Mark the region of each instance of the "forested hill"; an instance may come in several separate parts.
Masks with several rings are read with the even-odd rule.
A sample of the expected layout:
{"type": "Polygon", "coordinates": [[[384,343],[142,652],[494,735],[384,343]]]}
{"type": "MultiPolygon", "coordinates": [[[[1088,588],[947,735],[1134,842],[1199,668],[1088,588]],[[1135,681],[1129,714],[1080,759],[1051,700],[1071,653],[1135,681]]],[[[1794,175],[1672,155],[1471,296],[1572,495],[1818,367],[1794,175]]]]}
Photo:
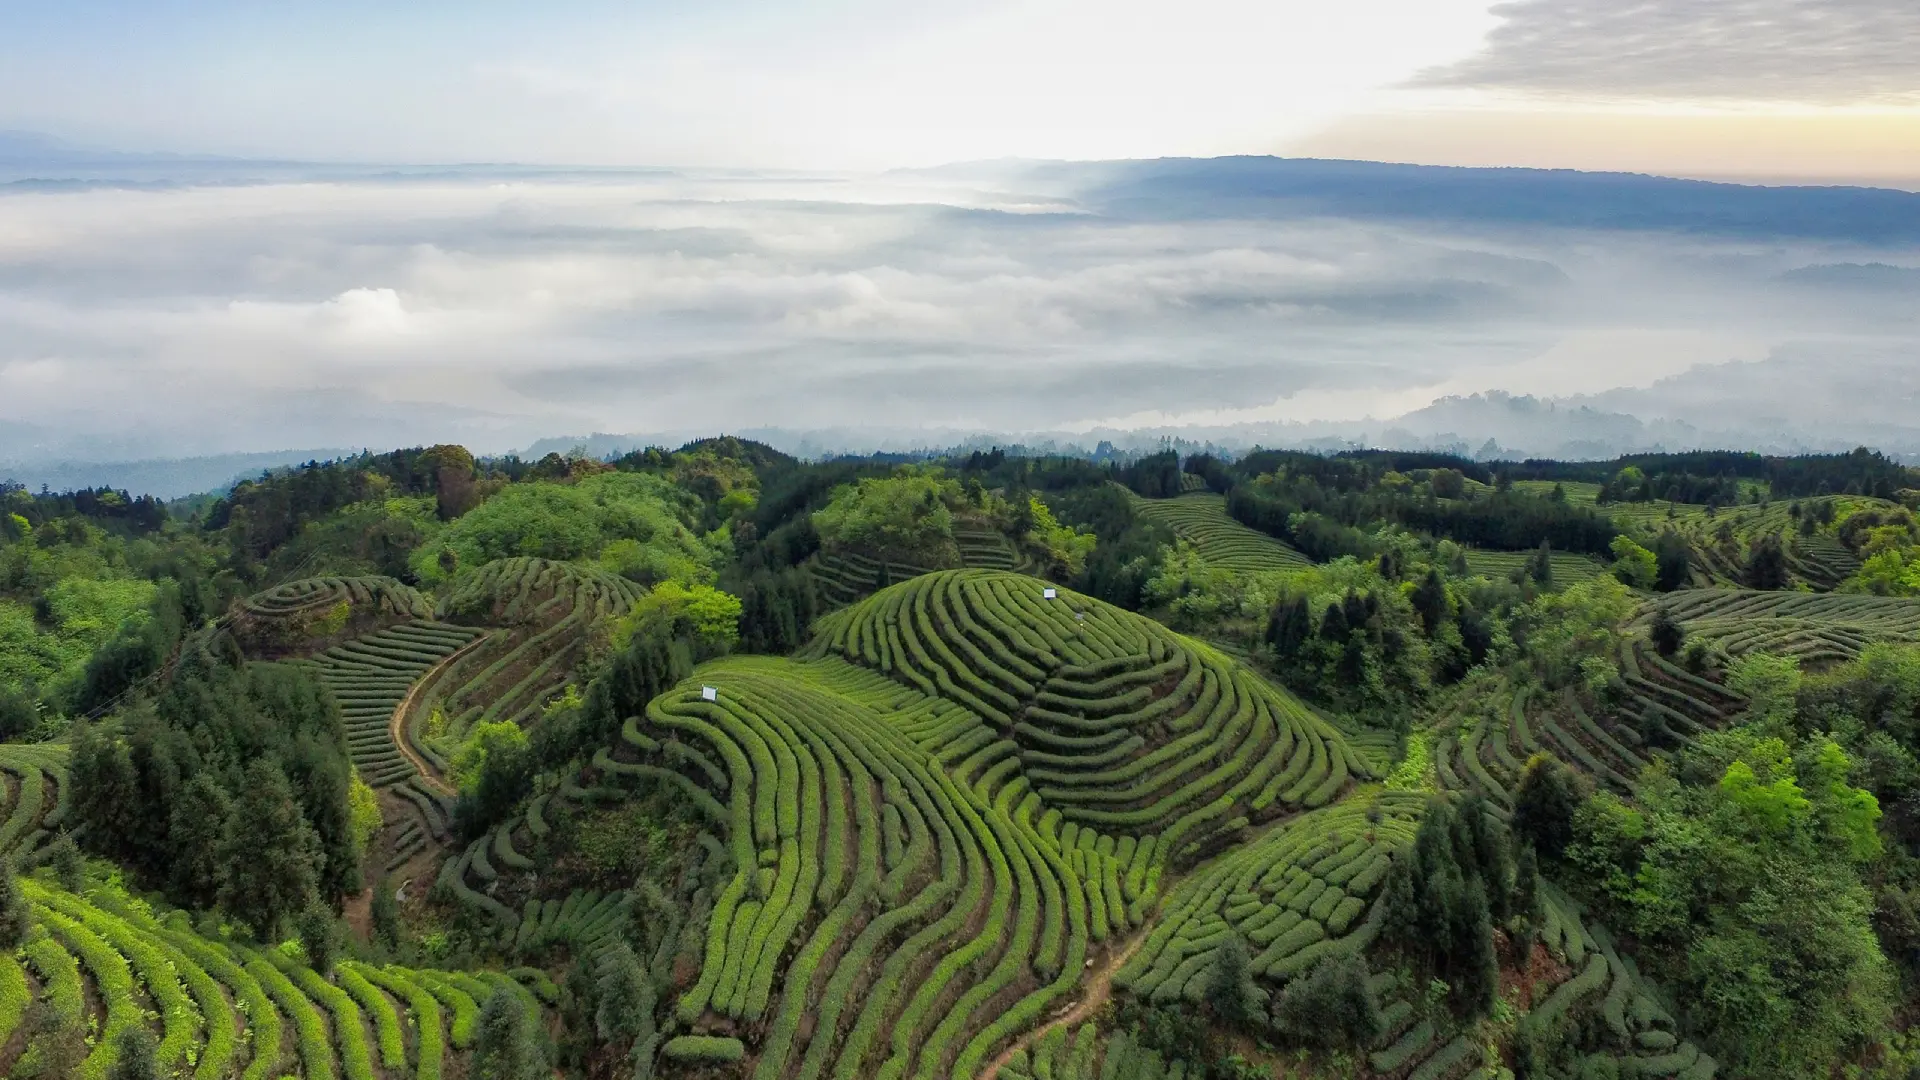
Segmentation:
{"type": "Polygon", "coordinates": [[[913,462],[868,457],[806,463],[747,440],[720,438],[620,455],[484,459],[450,444],[310,462],[173,504],[112,490],[0,491],[0,1068],[8,1077],[379,1078],[1109,1078],[1908,1077],[1920,960],[1920,564],[1920,475],[1880,456],[1643,455],[1611,462],[1480,462],[1438,454],[1255,452],[1234,460],[1170,452],[1097,461],[986,451],[913,462]]]}

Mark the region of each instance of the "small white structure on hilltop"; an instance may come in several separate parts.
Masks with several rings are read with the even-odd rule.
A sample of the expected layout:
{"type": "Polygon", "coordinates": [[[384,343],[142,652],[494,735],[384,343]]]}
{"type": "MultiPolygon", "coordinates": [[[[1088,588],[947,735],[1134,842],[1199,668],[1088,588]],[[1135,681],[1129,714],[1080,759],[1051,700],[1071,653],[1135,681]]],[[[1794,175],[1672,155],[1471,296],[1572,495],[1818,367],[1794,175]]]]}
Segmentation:
{"type": "Polygon", "coordinates": [[[1054,599],[1057,595],[1057,590],[1052,587],[1043,588],[1043,598],[1048,599],[1054,599]]]}
{"type": "Polygon", "coordinates": [[[706,701],[717,701],[717,688],[710,686],[703,686],[701,690],[702,699],[706,701]]]}

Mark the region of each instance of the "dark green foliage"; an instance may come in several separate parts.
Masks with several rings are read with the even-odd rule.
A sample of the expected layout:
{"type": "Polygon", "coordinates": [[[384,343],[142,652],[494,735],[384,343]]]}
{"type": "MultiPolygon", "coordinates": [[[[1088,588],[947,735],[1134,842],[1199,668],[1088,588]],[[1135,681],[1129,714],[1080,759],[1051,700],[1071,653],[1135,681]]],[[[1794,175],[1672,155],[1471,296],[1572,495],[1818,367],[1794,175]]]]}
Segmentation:
{"type": "Polygon", "coordinates": [[[1742,573],[1744,584],[1756,589],[1773,590],[1787,588],[1791,581],[1785,554],[1778,535],[1767,532],[1755,538],[1752,542],[1742,573]]]}
{"type": "Polygon", "coordinates": [[[129,707],[118,719],[80,729],[74,740],[70,771],[74,792],[73,812],[91,849],[127,865],[148,879],[168,885],[178,903],[204,907],[218,887],[206,854],[216,819],[203,813],[221,801],[205,784],[216,786],[230,805],[250,795],[249,771],[264,764],[294,801],[295,816],[317,843],[319,855],[311,884],[330,902],[359,888],[358,858],[348,824],[347,797],[350,769],[339,711],[326,691],[302,670],[278,664],[244,664],[230,638],[215,631],[192,636],[154,702],[129,707]]]}
{"type": "Polygon", "coordinates": [[[15,869],[10,859],[0,857],[0,950],[11,950],[22,944],[32,918],[15,876],[15,869]]]}
{"type": "Polygon", "coordinates": [[[644,1042],[652,1037],[654,1030],[655,991],[651,981],[628,945],[622,942],[601,958],[595,985],[597,1002],[594,1014],[594,1027],[600,1039],[611,1042],[644,1042]]]}
{"type": "Polygon", "coordinates": [[[737,590],[742,602],[740,622],[740,646],[746,652],[784,654],[792,651],[806,640],[809,627],[819,611],[820,604],[811,574],[805,569],[796,567],[776,573],[764,571],[749,578],[737,590]]]}
{"type": "Polygon", "coordinates": [[[10,741],[19,739],[33,729],[39,722],[39,712],[35,698],[23,688],[0,685],[0,741],[10,741]]]}
{"type": "Polygon", "coordinates": [[[63,889],[72,892],[78,892],[82,889],[85,867],[84,857],[70,834],[63,829],[50,847],[48,860],[53,869],[56,880],[63,889]]]}
{"type": "Polygon", "coordinates": [[[1449,613],[1447,591],[1438,568],[1430,568],[1413,591],[1410,598],[1416,611],[1420,617],[1424,631],[1430,637],[1437,633],[1446,620],[1449,613]]]}
{"type": "Polygon", "coordinates": [[[1511,827],[1514,833],[1549,861],[1559,859],[1572,839],[1574,814],[1587,794],[1582,778],[1552,755],[1541,753],[1530,758],[1515,790],[1511,827]]]}
{"type": "Polygon", "coordinates": [[[647,628],[633,634],[625,648],[610,658],[605,667],[589,684],[572,731],[546,733],[537,752],[541,764],[551,767],[563,763],[585,748],[603,745],[615,739],[626,717],[643,715],[647,702],[691,673],[695,659],[689,642],[663,637],[647,628]]]}
{"type": "Polygon", "coordinates": [[[1664,607],[1657,612],[1650,629],[1650,639],[1660,656],[1670,658],[1679,652],[1685,641],[1685,632],[1681,625],[1664,607]]]}
{"type": "Polygon", "coordinates": [[[1208,975],[1205,990],[1205,999],[1215,1018],[1225,1025],[1242,1030],[1252,1030],[1261,1016],[1261,1008],[1268,995],[1254,982],[1250,968],[1250,959],[1245,945],[1238,934],[1230,934],[1225,942],[1216,949],[1208,975]]]}
{"type": "Polygon", "coordinates": [[[1516,917],[1520,926],[1530,933],[1537,925],[1540,914],[1540,907],[1538,858],[1532,843],[1521,843],[1515,863],[1515,869],[1508,910],[1516,917]]]}
{"type": "Polygon", "coordinates": [[[543,1075],[546,1066],[530,1016],[523,1010],[521,1002],[512,991],[500,986],[488,996],[480,1015],[468,1075],[475,1080],[533,1080],[543,1075]]]}
{"type": "Polygon", "coordinates": [[[1364,558],[1372,555],[1371,544],[1355,527],[1389,523],[1474,546],[1509,551],[1530,550],[1546,542],[1555,550],[1605,555],[1619,528],[1595,508],[1504,489],[1470,499],[1435,499],[1429,491],[1416,489],[1389,490],[1374,485],[1381,474],[1365,464],[1339,458],[1309,460],[1311,455],[1273,459],[1257,454],[1242,460],[1237,473],[1249,479],[1234,486],[1228,497],[1228,513],[1249,526],[1285,540],[1318,561],[1349,554],[1364,558]],[[1260,476],[1252,471],[1270,460],[1285,471],[1260,476]]]}
{"type": "Polygon", "coordinates": [[[299,915],[296,922],[298,936],[310,967],[323,974],[331,972],[340,944],[339,929],[335,915],[330,909],[320,903],[310,903],[299,915]]]}
{"type": "Polygon", "coordinates": [[[26,1048],[9,1072],[9,1080],[61,1080],[74,1075],[88,1052],[87,1033],[83,1016],[62,1016],[49,1000],[34,1001],[29,1009],[23,1025],[26,1036],[26,1048]]]}
{"type": "Polygon", "coordinates": [[[1290,601],[1283,601],[1275,607],[1269,619],[1266,635],[1266,640],[1276,653],[1283,656],[1291,654],[1300,648],[1313,633],[1313,628],[1307,596],[1299,596],[1290,601]]]}
{"type": "Polygon", "coordinates": [[[1498,964],[1494,946],[1492,896],[1509,903],[1513,871],[1503,832],[1478,798],[1464,799],[1457,809],[1443,798],[1436,798],[1423,819],[1412,850],[1395,864],[1388,880],[1383,938],[1411,961],[1419,972],[1446,980],[1454,989],[1448,1000],[1467,1017],[1490,1009],[1497,989],[1498,964]]]}
{"type": "Polygon", "coordinates": [[[1116,471],[1116,479],[1140,495],[1150,498],[1163,498],[1177,496],[1181,491],[1181,471],[1178,451],[1168,450],[1160,453],[1146,456],[1116,471]]]}
{"type": "Polygon", "coordinates": [[[111,1080],[161,1080],[162,1075],[156,1057],[156,1045],[152,1034],[145,1024],[134,1024],[121,1031],[116,1042],[117,1056],[107,1076],[111,1080]]]}
{"type": "Polygon", "coordinates": [[[223,867],[219,859],[220,841],[230,815],[232,800],[211,772],[201,772],[188,781],[184,791],[174,805],[169,836],[176,850],[169,878],[171,895],[187,906],[198,909],[211,908],[217,901],[223,867]]]}
{"type": "Polygon", "coordinates": [[[1365,963],[1357,954],[1343,951],[1320,961],[1306,977],[1291,982],[1273,1003],[1273,1022],[1277,1033],[1298,1044],[1319,1049],[1351,1049],[1369,1047],[1382,1033],[1385,1026],[1376,997],[1368,987],[1365,963]]]}
{"type": "Polygon", "coordinates": [[[399,948],[401,932],[399,906],[394,894],[394,886],[391,880],[383,877],[374,888],[370,904],[371,933],[374,940],[388,950],[393,951],[399,948]]]}
{"type": "Polygon", "coordinates": [[[1552,548],[1548,540],[1542,540],[1526,565],[1526,574],[1534,582],[1544,588],[1551,588],[1553,584],[1552,548]]]}
{"type": "Polygon", "coordinates": [[[455,808],[456,825],[465,837],[473,839],[485,834],[510,815],[531,791],[538,763],[538,753],[528,741],[522,739],[491,744],[485,756],[478,777],[471,787],[462,791],[455,808]]]}
{"type": "Polygon", "coordinates": [[[1667,592],[1686,587],[1691,579],[1692,548],[1686,539],[1670,528],[1662,531],[1653,544],[1657,568],[1655,586],[1659,591],[1667,592]]]}
{"type": "Polygon", "coordinates": [[[218,852],[223,874],[218,896],[222,909],[249,926],[262,941],[275,938],[285,918],[305,906],[315,889],[322,861],[319,838],[301,816],[285,775],[269,760],[256,760],[245,772],[245,786],[230,811],[218,852]]]}

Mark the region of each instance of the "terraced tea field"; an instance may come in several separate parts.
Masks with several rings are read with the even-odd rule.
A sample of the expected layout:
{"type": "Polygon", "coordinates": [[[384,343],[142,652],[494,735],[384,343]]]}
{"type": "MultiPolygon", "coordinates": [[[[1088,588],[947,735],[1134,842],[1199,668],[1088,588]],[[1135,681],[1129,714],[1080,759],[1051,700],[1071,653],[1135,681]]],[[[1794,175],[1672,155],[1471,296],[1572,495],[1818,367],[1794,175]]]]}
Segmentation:
{"type": "Polygon", "coordinates": [[[142,906],[116,902],[109,891],[86,899],[28,877],[21,883],[37,923],[19,956],[0,956],[0,1070],[12,1071],[22,1055],[36,1053],[29,1038],[12,1038],[30,1002],[41,1001],[54,1030],[89,1039],[73,1078],[98,1080],[111,1074],[118,1057],[120,1032],[136,1026],[154,1027],[162,1073],[202,1080],[264,1080],[293,1075],[319,1080],[407,1076],[423,1080],[464,1074],[482,1003],[499,991],[537,1027],[545,1022],[535,988],[551,994],[551,982],[529,971],[529,986],[502,972],[417,970],[343,960],[329,979],[273,950],[258,950],[196,936],[180,914],[158,920],[142,906]]]}
{"type": "MultiPolygon", "coordinates": [[[[852,552],[831,553],[821,552],[808,560],[807,565],[829,607],[842,607],[856,602],[889,585],[932,571],[937,568],[876,559],[852,552]]],[[[962,568],[1036,573],[1039,569],[1031,557],[1018,549],[1004,533],[981,526],[955,525],[954,536],[962,568]]]]}
{"type": "Polygon", "coordinates": [[[68,746],[64,743],[37,744],[0,744],[0,781],[4,781],[4,821],[0,823],[0,853],[22,865],[36,861],[68,815],[72,793],[67,781],[68,746]]]}
{"type": "Polygon", "coordinates": [[[310,650],[316,643],[329,644],[334,639],[398,621],[431,619],[432,603],[419,591],[388,577],[366,576],[362,577],[319,577],[293,580],[241,600],[230,622],[236,638],[255,655],[273,655],[310,650]]]}
{"type": "Polygon", "coordinates": [[[1136,514],[1144,518],[1164,524],[1178,537],[1193,543],[1209,564],[1236,572],[1255,573],[1299,568],[1312,564],[1306,556],[1279,540],[1242,524],[1227,513],[1225,496],[1205,492],[1185,494],[1169,499],[1145,499],[1128,492],[1136,514]]]}
{"type": "Polygon", "coordinates": [[[530,725],[546,702],[567,684],[585,653],[589,628],[597,621],[623,615],[645,591],[637,583],[596,568],[528,557],[498,560],[465,579],[438,604],[438,617],[469,628],[468,633],[487,632],[484,640],[435,673],[420,689],[401,721],[409,747],[439,770],[445,770],[450,749],[477,722],[508,720],[530,725]],[[446,728],[436,734],[425,731],[425,723],[437,710],[445,715],[446,728]]]}
{"type": "Polygon", "coordinates": [[[1732,589],[1698,589],[1659,595],[1650,600],[1642,618],[1648,621],[1655,610],[1663,610],[1680,622],[1690,638],[1711,642],[1736,657],[1755,650],[1796,656],[1809,665],[1852,659],[1874,641],[1920,643],[1920,598],[1877,597],[1873,595],[1763,591],[1732,589]]]}
{"type": "Polygon", "coordinates": [[[1568,503],[1591,505],[1596,504],[1602,485],[1595,483],[1572,481],[1559,482],[1548,480],[1516,480],[1511,485],[1514,490],[1538,497],[1548,497],[1556,486],[1560,487],[1568,503]]]}
{"type": "MultiPolygon", "coordinates": [[[[1525,568],[1534,552],[1511,552],[1470,548],[1465,551],[1469,573],[1503,581],[1525,568]]],[[[1607,572],[1607,568],[1596,559],[1568,552],[1549,552],[1553,584],[1559,588],[1589,580],[1607,572]]]]}
{"type": "MultiPolygon", "coordinates": [[[[599,785],[663,787],[700,812],[723,883],[713,895],[698,976],[678,996],[674,1012],[697,1040],[682,1049],[707,1061],[748,1060],[753,1076],[973,1076],[1005,1045],[1077,991],[1086,964],[1116,948],[1148,921],[1164,878],[1257,823],[1333,802],[1367,767],[1337,732],[1284,692],[1240,670],[1227,658],[1145,619],[1062,589],[1047,600],[1038,580],[1003,571],[955,570],[917,576],[823,620],[816,643],[797,658],[734,657],[704,665],[689,682],[655,700],[592,765],[599,785]]],[[[526,817],[456,859],[448,887],[518,943],[532,913],[505,907],[486,890],[517,870],[496,865],[549,807],[537,803],[526,817]]],[[[569,781],[552,797],[574,799],[594,794],[569,781]]]]}
{"type": "Polygon", "coordinates": [[[1442,720],[1432,737],[1432,759],[1440,786],[1446,790],[1475,791],[1485,796],[1500,814],[1508,811],[1525,762],[1535,753],[1547,752],[1590,776],[1596,785],[1631,794],[1654,750],[1677,748],[1684,740],[1726,726],[1744,707],[1744,699],[1717,683],[1699,678],[1657,655],[1636,638],[1624,638],[1618,650],[1624,699],[1615,707],[1602,709],[1587,705],[1571,690],[1551,697],[1529,687],[1510,688],[1504,706],[1492,715],[1453,716],[1442,720]]]}
{"type": "MultiPolygon", "coordinates": [[[[1790,502],[1780,501],[1709,511],[1706,506],[1662,503],[1611,504],[1604,509],[1617,521],[1646,535],[1673,528],[1689,541],[1693,549],[1694,587],[1739,587],[1752,543],[1767,534],[1780,538],[1792,587],[1823,591],[1832,589],[1860,569],[1860,560],[1826,528],[1809,535],[1801,533],[1790,502]]],[[[1828,499],[1837,506],[1856,505],[1890,508],[1894,505],[1884,501],[1854,497],[1828,499]]],[[[1809,511],[1821,500],[1802,500],[1803,509],[1809,511]]]]}

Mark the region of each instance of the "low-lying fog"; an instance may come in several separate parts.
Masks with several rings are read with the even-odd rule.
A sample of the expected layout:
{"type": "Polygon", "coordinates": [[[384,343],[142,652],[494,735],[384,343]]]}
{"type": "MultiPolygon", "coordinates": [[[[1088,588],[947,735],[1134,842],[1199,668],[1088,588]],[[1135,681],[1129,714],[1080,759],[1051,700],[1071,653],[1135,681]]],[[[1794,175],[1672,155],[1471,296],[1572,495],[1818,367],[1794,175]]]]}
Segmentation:
{"type": "Polygon", "coordinates": [[[312,446],[387,446],[450,439],[497,451],[561,432],[690,432],[753,428],[1089,432],[1092,428],[1252,425],[1399,416],[1443,396],[1487,390],[1589,400],[1597,408],[1679,419],[1721,440],[1749,430],[1814,440],[1898,442],[1920,414],[1920,248],[1852,222],[1769,231],[1649,217],[1650,229],[1613,215],[1587,227],[1575,203],[1541,214],[1426,212],[1382,196],[1366,206],[1215,198],[1205,189],[1130,201],[1086,171],[1007,166],[861,178],[491,170],[184,184],[0,183],[0,461],[107,460],[312,446]]]}

